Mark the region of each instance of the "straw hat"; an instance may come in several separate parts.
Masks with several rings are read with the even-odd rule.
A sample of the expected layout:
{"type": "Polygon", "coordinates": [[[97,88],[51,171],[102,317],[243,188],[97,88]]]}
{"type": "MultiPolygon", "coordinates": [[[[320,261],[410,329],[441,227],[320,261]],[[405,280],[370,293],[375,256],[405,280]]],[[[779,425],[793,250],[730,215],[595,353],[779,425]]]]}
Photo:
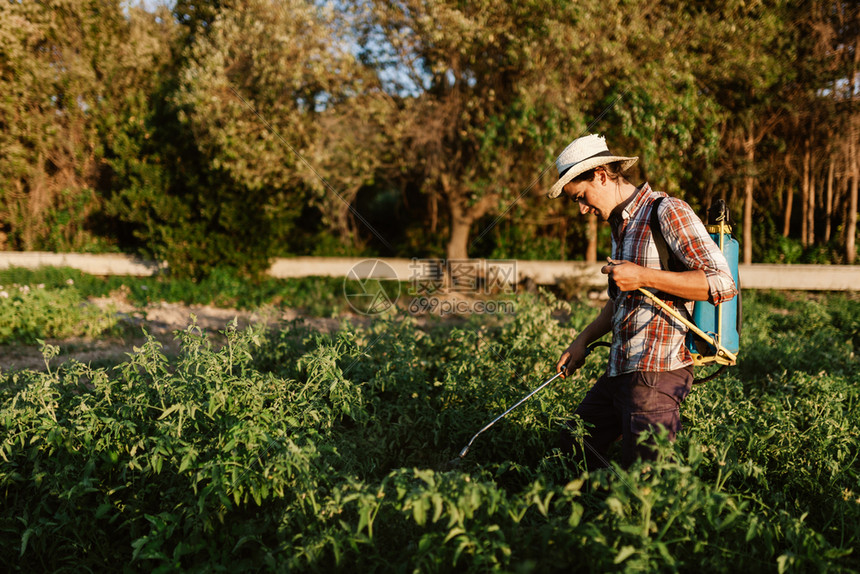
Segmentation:
{"type": "Polygon", "coordinates": [[[616,156],[609,152],[604,136],[590,134],[577,139],[567,146],[559,156],[556,161],[559,179],[552,187],[548,195],[549,198],[557,198],[562,192],[563,187],[577,176],[593,168],[622,160],[621,172],[625,171],[637,162],[638,157],[630,157],[616,156]]]}

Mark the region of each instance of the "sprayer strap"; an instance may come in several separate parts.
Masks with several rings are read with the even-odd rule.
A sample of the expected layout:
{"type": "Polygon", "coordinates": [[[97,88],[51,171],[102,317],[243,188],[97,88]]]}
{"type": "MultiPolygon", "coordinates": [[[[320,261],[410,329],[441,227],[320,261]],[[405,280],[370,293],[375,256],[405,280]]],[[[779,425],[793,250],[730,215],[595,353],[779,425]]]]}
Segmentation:
{"type": "Polygon", "coordinates": [[[659,197],[653,201],[651,205],[650,222],[649,226],[659,255],[662,269],[672,271],[686,271],[687,269],[683,263],[669,247],[665,239],[658,213],[659,206],[665,197],[659,197]]]}

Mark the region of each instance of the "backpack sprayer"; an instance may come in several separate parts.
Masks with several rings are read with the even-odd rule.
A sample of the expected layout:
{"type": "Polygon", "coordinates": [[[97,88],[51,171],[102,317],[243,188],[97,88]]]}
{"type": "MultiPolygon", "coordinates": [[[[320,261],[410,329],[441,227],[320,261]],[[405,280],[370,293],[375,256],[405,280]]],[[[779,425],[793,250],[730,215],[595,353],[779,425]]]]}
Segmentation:
{"type": "MultiPolygon", "coordinates": [[[[731,236],[730,216],[724,200],[718,198],[709,209],[707,231],[725,257],[732,275],[733,280],[738,288],[738,296],[729,302],[714,305],[706,301],[695,301],[692,321],[683,316],[651,292],[643,288],[638,290],[665,311],[689,328],[686,345],[692,356],[695,366],[718,364],[725,366],[736,365],[739,348],[739,336],[741,309],[740,287],[738,270],[739,258],[739,242],[731,236]]],[[[683,265],[669,249],[665,241],[657,214],[657,209],[663,198],[659,198],[652,203],[650,227],[664,269],[677,270],[683,269],[683,265]]]]}

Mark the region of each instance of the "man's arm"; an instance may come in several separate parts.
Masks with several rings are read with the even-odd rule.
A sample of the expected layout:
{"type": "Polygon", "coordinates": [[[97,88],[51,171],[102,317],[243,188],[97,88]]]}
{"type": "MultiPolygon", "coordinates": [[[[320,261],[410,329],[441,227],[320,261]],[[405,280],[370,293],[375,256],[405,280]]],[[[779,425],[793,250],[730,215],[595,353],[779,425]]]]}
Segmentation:
{"type": "MultiPolygon", "coordinates": [[[[707,286],[707,294],[703,297],[683,297],[689,300],[705,300],[715,305],[732,299],[738,292],[725,256],[709,234],[705,226],[685,202],[674,198],[668,198],[660,204],[661,229],[668,246],[689,270],[697,270],[704,273],[707,286]]],[[[674,295],[676,291],[666,290],[674,295]]]]}
{"type": "Polygon", "coordinates": [[[563,353],[557,363],[556,372],[561,372],[561,367],[566,366],[566,374],[570,374],[582,366],[587,352],[586,347],[612,330],[612,319],[614,312],[614,302],[609,299],[595,320],[593,321],[580,333],[563,353]]]}
{"type": "Polygon", "coordinates": [[[668,246],[689,271],[676,272],[646,267],[627,261],[609,260],[609,264],[603,267],[602,272],[611,276],[622,291],[635,291],[640,288],[658,290],[691,301],[708,301],[715,305],[728,300],[737,295],[737,290],[725,258],[701,221],[683,201],[670,198],[660,204],[661,228],[668,246]]]}
{"type": "Polygon", "coordinates": [[[610,275],[621,291],[634,291],[641,287],[661,291],[687,300],[698,301],[705,301],[709,299],[710,290],[705,271],[700,269],[688,271],[676,272],[647,268],[628,261],[609,260],[608,264],[602,268],[602,273],[610,275]]]}

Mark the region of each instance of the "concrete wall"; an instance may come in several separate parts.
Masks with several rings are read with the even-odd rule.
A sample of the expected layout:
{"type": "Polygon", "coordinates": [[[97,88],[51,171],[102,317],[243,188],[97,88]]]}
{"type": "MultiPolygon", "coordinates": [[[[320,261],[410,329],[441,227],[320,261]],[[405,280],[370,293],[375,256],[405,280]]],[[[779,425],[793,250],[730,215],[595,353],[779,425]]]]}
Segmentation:
{"type": "MultiPolygon", "coordinates": [[[[427,270],[437,261],[394,258],[369,259],[365,258],[340,258],[299,257],[275,259],[269,272],[273,277],[282,278],[312,276],[322,276],[363,278],[371,276],[381,279],[426,280],[427,270]]],[[[742,288],[749,289],[860,291],[860,266],[752,264],[740,266],[739,273],[742,288]]],[[[165,265],[118,254],[85,254],[30,252],[0,252],[0,269],[12,266],[32,268],[43,266],[62,266],[74,268],[95,275],[151,276],[166,269],[165,265]]],[[[528,278],[538,284],[555,284],[561,281],[575,282],[587,288],[603,289],[606,285],[606,278],[599,272],[602,265],[577,262],[543,261],[513,261],[509,262],[470,260],[469,265],[503,265],[505,272],[515,270],[517,283],[528,278]]]]}
{"type": "Polygon", "coordinates": [[[0,251],[0,269],[15,267],[36,268],[42,266],[69,267],[94,275],[104,275],[150,276],[157,273],[162,266],[123,254],[89,254],[34,252],[10,252],[0,251]]]}

